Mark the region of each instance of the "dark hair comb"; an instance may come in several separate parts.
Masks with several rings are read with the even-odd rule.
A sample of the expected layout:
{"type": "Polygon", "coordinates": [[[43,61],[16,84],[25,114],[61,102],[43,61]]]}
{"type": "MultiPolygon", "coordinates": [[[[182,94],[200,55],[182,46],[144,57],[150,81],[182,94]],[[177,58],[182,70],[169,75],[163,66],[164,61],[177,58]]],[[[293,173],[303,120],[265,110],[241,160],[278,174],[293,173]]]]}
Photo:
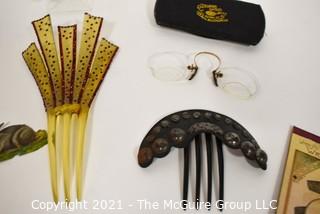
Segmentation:
{"type": "Polygon", "coordinates": [[[188,197],[188,193],[190,152],[191,144],[194,139],[195,145],[196,173],[196,183],[195,200],[197,209],[200,199],[200,188],[201,174],[202,156],[201,152],[202,142],[201,134],[204,133],[206,145],[208,181],[207,200],[211,205],[212,197],[212,189],[213,147],[213,135],[216,137],[219,178],[219,208],[222,204],[224,199],[224,170],[223,143],[233,149],[240,149],[246,158],[266,171],[267,165],[267,155],[259,146],[256,141],[252,136],[245,128],[235,121],[227,116],[210,111],[204,110],[187,110],[171,114],[165,117],[154,125],[144,138],[140,147],[138,155],[138,162],[141,167],[148,167],[152,162],[154,158],[161,158],[166,156],[170,152],[171,147],[184,148],[184,167],[183,190],[183,206],[186,210],[186,202],[188,197]]]}

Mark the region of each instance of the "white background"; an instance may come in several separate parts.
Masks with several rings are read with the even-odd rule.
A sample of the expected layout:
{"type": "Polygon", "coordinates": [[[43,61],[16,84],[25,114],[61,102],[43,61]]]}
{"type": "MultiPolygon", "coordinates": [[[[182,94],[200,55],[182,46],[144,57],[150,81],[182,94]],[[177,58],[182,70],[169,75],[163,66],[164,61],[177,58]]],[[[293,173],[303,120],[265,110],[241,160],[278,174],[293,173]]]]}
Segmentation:
{"type": "MultiPolygon", "coordinates": [[[[136,158],[138,148],[144,136],[151,126],[165,115],[180,110],[196,108],[207,109],[225,114],[233,118],[245,126],[269,155],[268,170],[264,171],[251,167],[243,157],[233,155],[225,148],[225,200],[230,201],[267,201],[277,199],[291,126],[295,125],[320,135],[319,119],[320,111],[319,91],[320,43],[319,12],[320,4],[319,0],[300,1],[296,0],[268,1],[255,1],[263,6],[266,18],[266,36],[255,48],[232,43],[207,39],[160,27],[155,24],[153,16],[154,0],[96,0],[91,13],[105,18],[101,34],[120,47],[119,51],[94,102],[89,123],[88,136],[90,143],[84,198],[90,202],[94,200],[121,200],[125,209],[121,211],[76,211],[81,213],[185,213],[181,211],[160,210],[140,211],[134,201],[140,199],[161,202],[166,199],[181,200],[181,154],[177,149],[164,159],[158,160],[147,169],[143,169],[138,166],[136,158]],[[230,64],[251,70],[259,80],[261,89],[254,99],[243,101],[227,95],[212,85],[205,72],[201,70],[192,82],[185,84],[168,84],[155,80],[148,70],[146,61],[149,56],[160,51],[176,51],[188,53],[202,50],[213,51],[230,64]],[[125,207],[134,203],[134,207],[125,207]]],[[[1,2],[0,25],[0,60],[1,64],[0,77],[0,117],[2,121],[14,124],[25,123],[36,129],[46,128],[46,117],[38,89],[20,54],[36,37],[30,22],[47,14],[47,1],[37,0],[11,0],[1,2]]],[[[37,152],[0,163],[0,214],[16,213],[47,213],[45,211],[31,209],[32,200],[52,201],[50,187],[47,148],[43,148],[37,152]]],[[[83,17],[81,13],[66,14],[52,14],[53,26],[80,23],[83,17]]],[[[252,209],[246,213],[260,214],[273,212],[252,209]]],[[[243,213],[229,210],[223,213],[243,213]]]]}

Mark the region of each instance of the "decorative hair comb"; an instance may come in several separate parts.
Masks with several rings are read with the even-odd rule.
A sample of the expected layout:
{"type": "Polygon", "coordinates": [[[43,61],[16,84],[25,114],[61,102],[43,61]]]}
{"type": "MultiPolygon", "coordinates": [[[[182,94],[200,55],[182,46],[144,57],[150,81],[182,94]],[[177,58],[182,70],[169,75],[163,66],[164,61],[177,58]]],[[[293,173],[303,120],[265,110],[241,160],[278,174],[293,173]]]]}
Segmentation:
{"type": "Polygon", "coordinates": [[[76,175],[77,197],[80,201],[82,197],[83,169],[84,140],[86,124],[90,106],[118,49],[117,46],[102,38],[96,51],[96,48],[103,18],[90,15],[91,14],[85,13],[84,17],[80,47],[78,54],[76,50],[77,44],[77,26],[58,26],[59,37],[60,57],[59,59],[54,37],[50,16],[48,15],[38,20],[32,22],[34,28],[38,39],[42,55],[42,57],[35,43],[32,43],[23,53],[23,57],[31,72],[40,90],[47,113],[48,123],[48,138],[51,180],[54,201],[58,202],[57,157],[57,146],[56,135],[56,128],[63,126],[62,159],[64,180],[65,201],[70,201],[71,172],[70,159],[70,133],[72,121],[78,121],[77,132],[76,155],[76,175]]]}
{"type": "Polygon", "coordinates": [[[154,158],[161,158],[166,156],[170,151],[172,147],[180,148],[184,148],[184,167],[183,190],[183,205],[186,209],[186,202],[188,198],[189,169],[191,142],[195,141],[196,176],[195,195],[196,209],[200,200],[200,186],[201,176],[202,154],[201,155],[202,139],[201,134],[205,134],[207,161],[207,173],[208,177],[207,202],[211,204],[212,198],[212,183],[213,153],[213,134],[216,138],[219,173],[219,201],[224,201],[224,171],[223,144],[232,149],[240,149],[246,158],[250,160],[265,171],[267,168],[267,154],[263,151],[249,132],[242,126],[231,118],[211,111],[203,110],[187,110],[171,114],[165,117],[155,124],[147,134],[143,140],[138,153],[138,162],[141,167],[148,167],[152,162],[154,158]]]}

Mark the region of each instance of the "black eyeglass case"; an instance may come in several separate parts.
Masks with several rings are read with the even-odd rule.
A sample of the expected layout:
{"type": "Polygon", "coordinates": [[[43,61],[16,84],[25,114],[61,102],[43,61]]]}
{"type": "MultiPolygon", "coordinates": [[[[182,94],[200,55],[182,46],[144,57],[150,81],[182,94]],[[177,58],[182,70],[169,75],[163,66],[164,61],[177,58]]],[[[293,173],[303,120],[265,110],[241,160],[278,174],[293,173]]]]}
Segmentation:
{"type": "Polygon", "coordinates": [[[176,29],[188,32],[192,34],[214,39],[231,41],[249,45],[257,45],[263,37],[265,29],[265,17],[261,6],[256,4],[233,0],[156,0],[154,13],[156,22],[159,25],[176,29]]]}

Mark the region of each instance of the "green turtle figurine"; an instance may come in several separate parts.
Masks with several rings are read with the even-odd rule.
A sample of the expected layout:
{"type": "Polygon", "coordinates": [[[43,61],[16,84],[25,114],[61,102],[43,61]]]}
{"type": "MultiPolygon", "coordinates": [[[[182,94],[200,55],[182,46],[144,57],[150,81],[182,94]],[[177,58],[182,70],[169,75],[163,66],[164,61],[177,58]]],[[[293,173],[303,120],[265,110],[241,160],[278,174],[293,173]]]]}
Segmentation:
{"type": "Polygon", "coordinates": [[[36,151],[42,147],[47,144],[47,131],[43,130],[34,131],[33,129],[26,125],[15,125],[4,127],[4,123],[0,123],[0,162],[10,159],[18,155],[22,155],[36,151]]]}

